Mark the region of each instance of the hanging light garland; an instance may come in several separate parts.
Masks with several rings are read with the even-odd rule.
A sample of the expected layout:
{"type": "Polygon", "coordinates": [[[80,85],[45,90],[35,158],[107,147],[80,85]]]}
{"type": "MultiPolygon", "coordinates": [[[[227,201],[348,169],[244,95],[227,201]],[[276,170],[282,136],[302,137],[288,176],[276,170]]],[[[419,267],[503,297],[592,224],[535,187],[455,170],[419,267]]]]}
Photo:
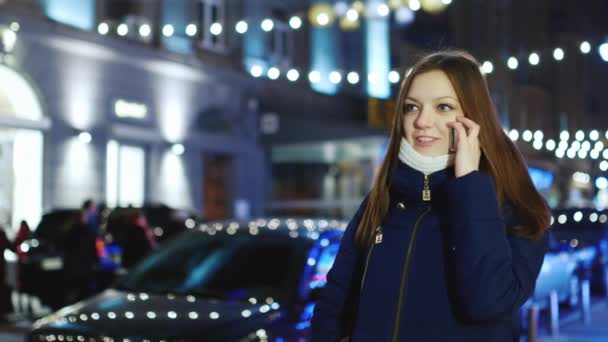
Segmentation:
{"type": "MultiPolygon", "coordinates": [[[[567,48],[560,46],[550,51],[533,51],[527,54],[511,55],[501,63],[496,63],[490,60],[483,61],[479,70],[486,76],[493,73],[497,65],[504,65],[510,70],[517,70],[525,63],[526,58],[530,68],[538,67],[541,61],[553,59],[555,63],[560,63],[570,55],[578,53],[585,55],[589,55],[596,44],[599,56],[608,63],[608,43],[594,44],[589,40],[583,40],[567,48]]],[[[344,81],[351,85],[358,85],[362,78],[372,83],[378,81],[380,77],[384,77],[392,84],[398,84],[403,76],[403,72],[392,70],[385,75],[376,75],[371,73],[362,77],[356,70],[334,70],[324,74],[315,70],[305,71],[292,68],[285,73],[286,78],[292,82],[298,81],[302,74],[306,75],[310,83],[317,83],[327,79],[334,84],[338,84],[344,81]]],[[[357,28],[359,24],[360,8],[355,1],[339,19],[343,27],[357,28]]],[[[265,76],[273,80],[280,79],[281,71],[276,67],[267,67],[260,65],[252,65],[248,71],[254,78],[265,76]]],[[[330,10],[331,6],[324,6],[316,8],[314,19],[321,19],[321,23],[328,25],[338,19],[330,10]]],[[[249,23],[243,19],[235,24],[234,30],[240,34],[245,34],[249,28],[249,23]]],[[[299,16],[294,15],[289,20],[289,27],[294,30],[301,29],[303,22],[299,16]]],[[[265,18],[259,24],[263,31],[269,32],[274,29],[273,19],[265,18]]],[[[98,26],[98,33],[104,35],[108,34],[112,29],[108,22],[101,22],[98,26]]],[[[129,28],[125,23],[121,23],[114,28],[119,36],[124,36],[128,34],[129,28]]],[[[186,35],[193,37],[198,31],[198,27],[193,23],[189,23],[185,29],[186,35]]],[[[162,29],[162,34],[167,37],[174,35],[175,31],[173,25],[165,25],[162,29]]],[[[552,148],[558,158],[573,156],[573,152],[552,148]]],[[[223,30],[222,24],[215,23],[209,27],[212,34],[219,35],[223,30]]],[[[139,34],[146,37],[150,35],[150,27],[144,24],[138,28],[139,34]]],[[[535,149],[541,149],[540,143],[536,143],[535,149]]],[[[554,145],[549,142],[548,149],[554,145]]],[[[595,153],[588,156],[593,157],[595,153]]],[[[580,155],[585,155],[582,151],[580,155]]]]}
{"type": "Polygon", "coordinates": [[[534,149],[538,151],[545,150],[551,152],[559,159],[565,158],[574,159],[589,159],[594,160],[603,159],[598,165],[601,171],[608,171],[608,130],[601,132],[595,129],[587,132],[580,130],[574,132],[570,132],[565,130],[561,131],[558,138],[551,138],[544,140],[545,136],[542,130],[532,131],[528,129],[521,132],[516,129],[512,129],[509,131],[504,130],[512,141],[517,141],[521,139],[523,142],[531,144],[534,149]]]}
{"type": "MultiPolygon", "coordinates": [[[[348,5],[346,1],[339,1],[334,4],[324,3],[313,4],[308,10],[307,18],[312,27],[324,28],[329,27],[337,22],[342,29],[346,31],[359,29],[361,18],[372,19],[386,17],[393,13],[396,21],[402,23],[412,22],[417,11],[422,10],[431,14],[437,14],[444,10],[451,4],[453,0],[390,0],[366,5],[363,1],[357,0],[348,5]]],[[[559,63],[569,56],[578,53],[585,55],[590,54],[595,44],[600,57],[608,63],[608,43],[594,44],[590,40],[585,40],[568,47],[559,46],[550,51],[534,51],[512,55],[501,61],[484,60],[479,70],[485,75],[489,75],[493,73],[497,66],[505,66],[510,70],[516,70],[527,63],[530,68],[536,68],[544,61],[553,59],[555,63],[559,63]]],[[[291,69],[284,73],[287,79],[292,82],[298,81],[303,73],[307,77],[310,83],[316,83],[328,80],[336,85],[345,81],[352,85],[356,85],[363,79],[372,83],[384,78],[393,84],[399,83],[404,74],[398,70],[392,70],[385,75],[368,74],[361,77],[356,70],[334,70],[324,74],[314,70],[307,71],[291,69]]],[[[239,34],[244,34],[250,29],[251,25],[258,25],[264,32],[272,32],[275,28],[275,24],[272,18],[264,18],[258,23],[240,19],[234,26],[234,30],[239,34]]],[[[252,65],[248,71],[253,77],[260,77],[265,76],[273,80],[280,79],[282,72],[276,67],[271,66],[267,68],[261,65],[252,65]]],[[[101,22],[97,28],[98,34],[106,35],[114,30],[119,36],[126,36],[130,30],[129,26],[125,23],[116,23],[113,28],[110,22],[101,22]]],[[[288,21],[288,27],[292,30],[299,30],[303,25],[303,18],[299,15],[292,15],[288,21]]],[[[136,30],[144,39],[148,39],[151,33],[150,24],[144,23],[136,30]]],[[[200,28],[194,23],[189,23],[185,28],[185,34],[190,37],[196,36],[200,28]]],[[[213,23],[208,29],[212,35],[220,35],[225,29],[221,23],[213,23]]],[[[161,33],[166,37],[171,37],[177,32],[172,25],[167,24],[162,27],[161,33]]]]}
{"type": "MultiPolygon", "coordinates": [[[[338,21],[341,28],[347,31],[358,29],[362,18],[369,18],[388,17],[392,12],[395,17],[395,21],[400,24],[410,24],[414,19],[414,13],[421,9],[432,14],[440,13],[453,1],[449,0],[394,0],[376,3],[366,6],[363,1],[358,0],[349,5],[344,1],[339,1],[334,4],[326,3],[315,3],[308,10],[308,22],[315,27],[329,27],[338,21]]],[[[301,15],[293,15],[289,21],[289,26],[293,31],[301,28],[303,23],[301,15]]],[[[242,34],[246,33],[251,23],[244,19],[238,21],[234,28],[237,33],[242,34]]],[[[98,24],[98,32],[104,36],[111,31],[110,23],[104,21],[98,24]]],[[[119,36],[127,36],[129,29],[126,23],[120,23],[114,28],[119,36]]],[[[273,31],[273,20],[265,18],[259,24],[267,32],[273,31]]],[[[198,27],[193,23],[186,25],[185,34],[192,37],[197,34],[198,27]]],[[[169,37],[175,33],[172,25],[164,25],[162,32],[164,36],[169,37]]],[[[217,32],[222,32],[223,28],[220,23],[214,23],[208,28],[212,33],[217,32]]],[[[141,24],[149,26],[143,28],[139,27],[138,32],[143,36],[148,36],[150,32],[149,24],[141,24]]]]}
{"type": "MultiPolygon", "coordinates": [[[[351,75],[345,79],[352,85],[358,84],[361,78],[357,71],[339,70],[332,71],[326,74],[322,74],[318,71],[311,69],[308,73],[310,83],[316,83],[320,82],[324,79],[331,80],[337,80],[336,72],[341,76],[351,75]]],[[[516,56],[510,56],[502,63],[496,63],[489,60],[483,61],[480,67],[480,72],[487,76],[492,74],[498,65],[504,65],[510,70],[517,70],[522,64],[516,56]]],[[[391,70],[385,75],[368,74],[366,78],[369,82],[379,81],[379,77],[385,77],[391,84],[398,84],[405,74],[399,70],[391,70]]],[[[567,51],[565,47],[558,47],[552,50],[554,63],[561,63],[566,57],[568,51],[572,54],[578,53],[572,49],[567,51]]],[[[527,54],[529,64],[531,68],[537,67],[543,58],[544,54],[538,51],[527,54]]],[[[583,55],[588,55],[592,49],[592,43],[589,41],[582,41],[576,45],[578,52],[583,55]]],[[[248,71],[255,77],[261,77],[264,73],[264,67],[260,65],[255,65],[248,71]]],[[[601,50],[600,46],[604,46],[607,51],[605,60],[608,61],[608,44],[605,43],[598,46],[598,54],[601,50]]],[[[303,71],[292,69],[288,72],[299,74],[303,71]]],[[[287,78],[291,81],[297,81],[299,77],[287,78]]],[[[344,78],[340,77],[340,80],[332,83],[340,83],[344,78]]]]}

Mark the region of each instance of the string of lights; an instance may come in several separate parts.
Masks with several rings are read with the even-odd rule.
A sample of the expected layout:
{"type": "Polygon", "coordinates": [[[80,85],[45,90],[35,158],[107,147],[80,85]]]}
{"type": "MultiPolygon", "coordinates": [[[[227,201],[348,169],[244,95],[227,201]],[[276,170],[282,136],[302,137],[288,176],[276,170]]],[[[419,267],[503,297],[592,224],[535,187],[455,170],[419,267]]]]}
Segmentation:
{"type": "MultiPolygon", "coordinates": [[[[337,20],[341,28],[347,31],[357,29],[362,18],[372,19],[388,17],[393,13],[396,22],[400,24],[410,24],[414,19],[416,11],[423,10],[434,14],[443,11],[453,0],[391,0],[387,2],[379,2],[366,5],[363,1],[358,0],[349,5],[346,1],[339,1],[332,5],[328,3],[318,3],[311,6],[308,10],[308,18],[311,25],[318,27],[331,27],[337,20]]],[[[303,25],[303,15],[291,15],[288,21],[291,30],[299,30],[303,25]]],[[[240,34],[246,33],[253,22],[244,19],[238,21],[233,29],[240,34]]],[[[258,23],[264,32],[271,32],[274,28],[274,20],[270,18],[264,18],[258,23]]],[[[129,32],[129,25],[125,22],[119,23],[113,27],[119,36],[126,36],[129,32]]],[[[143,37],[147,37],[153,32],[150,23],[141,23],[137,32],[143,37]]],[[[221,22],[214,22],[208,28],[211,34],[218,35],[222,33],[224,28],[221,22]]],[[[104,21],[99,24],[97,29],[100,34],[105,35],[109,33],[112,28],[109,22],[104,21]]],[[[190,23],[185,28],[184,33],[191,38],[197,34],[198,28],[195,23],[190,23]]],[[[171,37],[176,31],[173,25],[167,24],[160,30],[165,37],[171,37]]]]}
{"type": "MultiPolygon", "coordinates": [[[[396,21],[404,22],[406,12],[410,13],[413,21],[413,13],[423,9],[430,13],[436,13],[441,11],[451,4],[451,0],[390,0],[386,2],[373,3],[366,5],[361,1],[354,1],[350,5],[343,1],[339,1],[332,5],[325,3],[318,3],[311,6],[308,10],[308,19],[311,25],[318,27],[328,27],[334,24],[337,19],[341,22],[340,27],[349,29],[358,28],[358,22],[363,18],[370,18],[387,17],[393,12],[396,21]]],[[[558,46],[548,52],[534,51],[527,53],[513,54],[502,61],[484,60],[480,69],[483,74],[488,75],[492,74],[496,65],[503,64],[510,70],[516,70],[526,62],[532,67],[538,67],[544,59],[552,59],[558,63],[566,59],[566,54],[577,53],[573,51],[566,51],[566,47],[558,46]]],[[[328,79],[333,85],[346,81],[352,85],[358,84],[363,77],[356,70],[334,70],[324,74],[316,70],[300,70],[293,68],[285,72],[285,76],[288,80],[293,82],[297,81],[302,73],[307,74],[310,83],[317,83],[328,79]]],[[[259,25],[264,32],[272,32],[275,27],[275,20],[267,17],[256,23],[246,19],[240,20],[234,25],[235,32],[242,35],[246,33],[252,25],[259,25]]],[[[252,65],[248,71],[254,77],[265,76],[276,81],[281,75],[281,71],[277,66],[266,67],[262,65],[252,65]]],[[[385,75],[377,75],[372,72],[367,74],[366,81],[372,84],[384,79],[393,84],[398,83],[402,77],[403,72],[398,70],[391,70],[385,75]]],[[[112,27],[110,23],[104,21],[99,24],[97,30],[99,34],[107,35],[113,28],[118,36],[125,36],[129,34],[129,25],[125,23],[118,23],[112,27]]],[[[590,40],[584,40],[576,43],[576,48],[581,54],[586,55],[590,54],[594,46],[590,40]]],[[[303,15],[292,15],[287,22],[292,30],[299,30],[303,25],[303,15]]],[[[143,38],[148,38],[152,33],[151,24],[143,22],[137,29],[138,34],[143,38]]],[[[194,23],[189,23],[184,30],[185,36],[194,37],[199,33],[200,27],[194,23]]],[[[608,43],[596,43],[598,53],[604,61],[608,62],[608,43]]],[[[219,22],[214,22],[207,28],[211,34],[217,36],[224,32],[224,26],[219,22]]],[[[161,32],[164,37],[171,37],[177,33],[175,27],[169,23],[161,27],[161,32]]]]}
{"type": "MultiPolygon", "coordinates": [[[[590,213],[586,219],[594,224],[595,222],[606,223],[608,220],[608,216],[603,212],[599,211],[595,211],[590,213]]],[[[580,222],[585,219],[584,215],[581,211],[577,211],[573,213],[571,219],[575,222],[580,222]]],[[[557,215],[557,223],[562,224],[566,224],[568,221],[568,215],[564,213],[557,215]]],[[[551,220],[551,224],[554,225],[554,217],[552,216],[551,220]]]]}
{"type": "MultiPolygon", "coordinates": [[[[345,22],[357,23],[363,18],[387,17],[393,12],[396,19],[403,16],[404,11],[414,12],[426,8],[429,12],[433,12],[430,2],[414,0],[395,0],[397,1],[380,2],[367,6],[361,1],[355,1],[349,5],[344,1],[340,1],[332,6],[326,3],[316,3],[308,9],[308,19],[310,24],[316,27],[329,27],[339,20],[341,28],[351,29],[357,25],[345,25],[345,22]]],[[[520,139],[531,144],[536,151],[544,149],[554,153],[557,158],[584,159],[588,158],[595,159],[604,158],[599,164],[601,171],[608,171],[608,149],[600,138],[600,132],[593,130],[587,133],[579,131],[572,134],[563,130],[558,138],[545,139],[542,131],[523,130],[520,139]]],[[[371,72],[363,76],[357,70],[335,70],[324,73],[317,70],[305,70],[294,68],[283,70],[276,66],[268,66],[261,64],[254,64],[247,70],[254,78],[265,77],[274,81],[283,76],[293,83],[305,76],[312,85],[327,80],[333,84],[347,83],[354,86],[364,79],[371,84],[378,82],[385,78],[392,84],[399,83],[405,74],[404,70],[396,69],[390,70],[385,76],[371,72]]],[[[527,53],[512,54],[500,62],[486,60],[481,63],[480,71],[487,76],[493,73],[496,65],[502,65],[511,70],[516,70],[526,64],[533,68],[537,67],[544,61],[562,62],[567,56],[575,54],[590,55],[594,47],[604,61],[608,62],[608,43],[585,40],[565,46],[559,46],[549,50],[538,50],[527,53]]],[[[246,33],[254,22],[240,19],[234,26],[235,32],[242,35],[246,33]]],[[[287,22],[292,30],[298,30],[305,24],[301,15],[292,15],[287,22]]],[[[276,22],[270,18],[264,18],[256,24],[265,32],[272,32],[276,22]]],[[[195,23],[189,23],[183,32],[190,37],[198,35],[199,27],[195,23]]],[[[220,35],[225,30],[221,23],[212,23],[208,29],[212,35],[220,35]]],[[[170,37],[177,33],[173,25],[167,24],[161,28],[162,36],[170,37]]],[[[143,23],[137,31],[143,37],[148,37],[152,31],[149,24],[143,23]]],[[[128,24],[120,23],[115,28],[118,36],[128,35],[128,24]]],[[[435,11],[442,10],[453,1],[447,0],[436,0],[435,11]]],[[[110,24],[103,22],[98,25],[98,32],[104,35],[110,32],[110,24]]],[[[507,133],[514,142],[520,138],[520,131],[513,129],[507,133]]],[[[608,141],[608,130],[604,134],[608,141]]]]}
{"type": "MultiPolygon", "coordinates": [[[[309,82],[314,83],[320,82],[325,77],[334,84],[340,84],[344,79],[349,83],[354,85],[360,82],[361,77],[357,71],[334,70],[323,76],[319,71],[311,70],[308,73],[309,82]]],[[[282,72],[276,67],[271,67],[266,70],[260,65],[253,65],[248,72],[255,77],[260,77],[264,75],[271,79],[278,79],[282,72]]],[[[394,84],[399,82],[402,76],[398,70],[390,70],[386,76],[370,73],[366,76],[369,83],[379,81],[381,77],[385,77],[389,82],[394,84]]],[[[521,58],[513,55],[502,61],[509,70],[516,70],[522,65],[521,58]]],[[[544,57],[540,52],[532,52],[527,55],[527,61],[530,66],[535,67],[539,65],[544,57]]],[[[586,55],[590,54],[593,48],[592,42],[585,40],[578,43],[578,49],[581,54],[586,55]]],[[[552,57],[555,62],[562,62],[566,56],[566,51],[561,47],[557,47],[552,50],[552,57]]],[[[486,59],[482,64],[480,69],[483,74],[488,75],[493,73],[495,62],[486,59]]],[[[597,44],[597,52],[604,61],[608,62],[608,43],[597,44]]],[[[240,34],[245,34],[248,30],[250,24],[244,19],[235,24],[235,31],[240,34]]],[[[274,29],[274,21],[269,18],[261,20],[260,27],[268,33],[274,29]]],[[[193,37],[198,33],[199,27],[193,23],[186,25],[185,32],[187,36],[193,37]]],[[[302,71],[291,69],[285,74],[288,81],[297,81],[302,71]]],[[[297,30],[301,27],[302,21],[300,17],[294,15],[289,21],[290,27],[297,30]]],[[[142,24],[137,32],[144,38],[151,34],[151,28],[149,24],[142,24]]],[[[172,25],[168,24],[162,27],[162,35],[169,38],[176,33],[172,25]]],[[[126,36],[129,31],[128,24],[122,23],[116,27],[116,31],[119,36],[126,36]]],[[[223,32],[223,26],[219,23],[213,23],[209,29],[211,34],[218,35],[223,32]]],[[[110,33],[110,25],[106,22],[101,22],[98,27],[98,32],[103,35],[110,33]]]]}
{"type": "Polygon", "coordinates": [[[533,148],[539,151],[544,149],[554,153],[556,157],[560,159],[566,157],[570,159],[587,159],[589,158],[595,160],[601,158],[605,159],[599,163],[599,168],[603,171],[608,171],[608,129],[602,138],[600,131],[594,129],[588,132],[581,130],[572,133],[568,131],[564,130],[560,132],[559,138],[552,138],[544,140],[545,138],[543,131],[539,130],[533,131],[527,129],[520,133],[516,128],[506,132],[512,141],[516,141],[520,139],[525,142],[531,143],[533,148]]]}

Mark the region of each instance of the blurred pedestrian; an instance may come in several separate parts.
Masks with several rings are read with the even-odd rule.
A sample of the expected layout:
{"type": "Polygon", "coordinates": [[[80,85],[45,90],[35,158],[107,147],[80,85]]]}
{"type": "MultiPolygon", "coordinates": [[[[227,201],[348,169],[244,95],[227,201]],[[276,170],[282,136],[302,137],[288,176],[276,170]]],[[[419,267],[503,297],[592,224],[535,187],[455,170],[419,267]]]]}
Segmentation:
{"type": "Polygon", "coordinates": [[[342,339],[358,341],[519,341],[519,309],[532,293],[546,252],[550,213],[547,205],[532,183],[522,155],[502,129],[478,60],[464,51],[442,51],[423,56],[405,75],[398,97],[388,149],[371,190],[345,231],[339,251],[315,306],[312,327],[313,341],[337,341],[342,339]]]}
{"type": "Polygon", "coordinates": [[[31,231],[29,226],[25,220],[21,220],[18,231],[12,243],[13,249],[19,250],[17,247],[26,240],[30,238],[31,231]]]}
{"type": "Polygon", "coordinates": [[[97,207],[95,203],[92,199],[88,199],[83,202],[81,207],[82,217],[83,222],[88,225],[92,232],[96,234],[98,233],[100,222],[100,212],[97,207]]]}
{"type": "Polygon", "coordinates": [[[96,235],[90,228],[82,212],[74,217],[65,238],[66,245],[64,259],[64,268],[65,294],[66,302],[70,304],[94,294],[94,278],[97,265],[96,240],[96,235]]]}
{"type": "Polygon", "coordinates": [[[126,215],[126,224],[123,231],[121,241],[117,241],[123,249],[122,261],[125,268],[130,268],[144,257],[157,248],[157,243],[149,226],[142,210],[137,208],[128,208],[126,215]]]}
{"type": "Polygon", "coordinates": [[[7,320],[5,315],[11,311],[10,290],[6,282],[6,265],[4,255],[5,250],[12,249],[12,244],[8,239],[6,235],[4,227],[0,226],[0,322],[7,320]]]}
{"type": "Polygon", "coordinates": [[[101,228],[106,221],[110,211],[106,204],[102,202],[98,205],[97,206],[96,218],[97,226],[97,231],[98,235],[102,233],[100,231],[103,229],[101,228]]]}

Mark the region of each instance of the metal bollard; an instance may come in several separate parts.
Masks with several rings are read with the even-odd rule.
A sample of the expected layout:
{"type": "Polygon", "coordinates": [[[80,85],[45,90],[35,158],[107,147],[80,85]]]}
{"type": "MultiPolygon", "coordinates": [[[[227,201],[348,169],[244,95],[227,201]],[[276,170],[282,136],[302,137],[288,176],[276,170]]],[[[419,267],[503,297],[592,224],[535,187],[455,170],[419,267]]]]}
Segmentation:
{"type": "Polygon", "coordinates": [[[604,263],[603,268],[603,280],[604,294],[607,299],[608,297],[608,263],[604,263]]]}
{"type": "Polygon", "coordinates": [[[550,314],[549,321],[549,334],[552,336],[557,336],[559,333],[559,305],[557,292],[556,290],[552,290],[549,295],[549,316],[550,314]]]}
{"type": "Polygon", "coordinates": [[[587,325],[591,323],[590,300],[590,279],[584,279],[581,283],[581,314],[583,322],[587,325]]]}
{"type": "Polygon", "coordinates": [[[534,304],[528,308],[528,329],[527,342],[536,342],[537,340],[538,322],[538,314],[539,310],[537,305],[535,304],[534,304]]]}

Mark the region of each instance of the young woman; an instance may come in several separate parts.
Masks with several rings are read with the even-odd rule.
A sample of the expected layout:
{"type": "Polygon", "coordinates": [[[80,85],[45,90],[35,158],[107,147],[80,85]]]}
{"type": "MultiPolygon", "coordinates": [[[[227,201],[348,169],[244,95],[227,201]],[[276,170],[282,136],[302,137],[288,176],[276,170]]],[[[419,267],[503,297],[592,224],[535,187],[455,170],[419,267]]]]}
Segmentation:
{"type": "Polygon", "coordinates": [[[534,187],[521,154],[502,129],[478,62],[468,53],[461,51],[442,51],[425,56],[414,65],[402,82],[387,153],[370,192],[346,229],[341,246],[315,308],[312,326],[313,341],[504,341],[519,341],[519,308],[532,293],[548,244],[546,231],[550,223],[550,212],[544,200],[534,187]]]}

